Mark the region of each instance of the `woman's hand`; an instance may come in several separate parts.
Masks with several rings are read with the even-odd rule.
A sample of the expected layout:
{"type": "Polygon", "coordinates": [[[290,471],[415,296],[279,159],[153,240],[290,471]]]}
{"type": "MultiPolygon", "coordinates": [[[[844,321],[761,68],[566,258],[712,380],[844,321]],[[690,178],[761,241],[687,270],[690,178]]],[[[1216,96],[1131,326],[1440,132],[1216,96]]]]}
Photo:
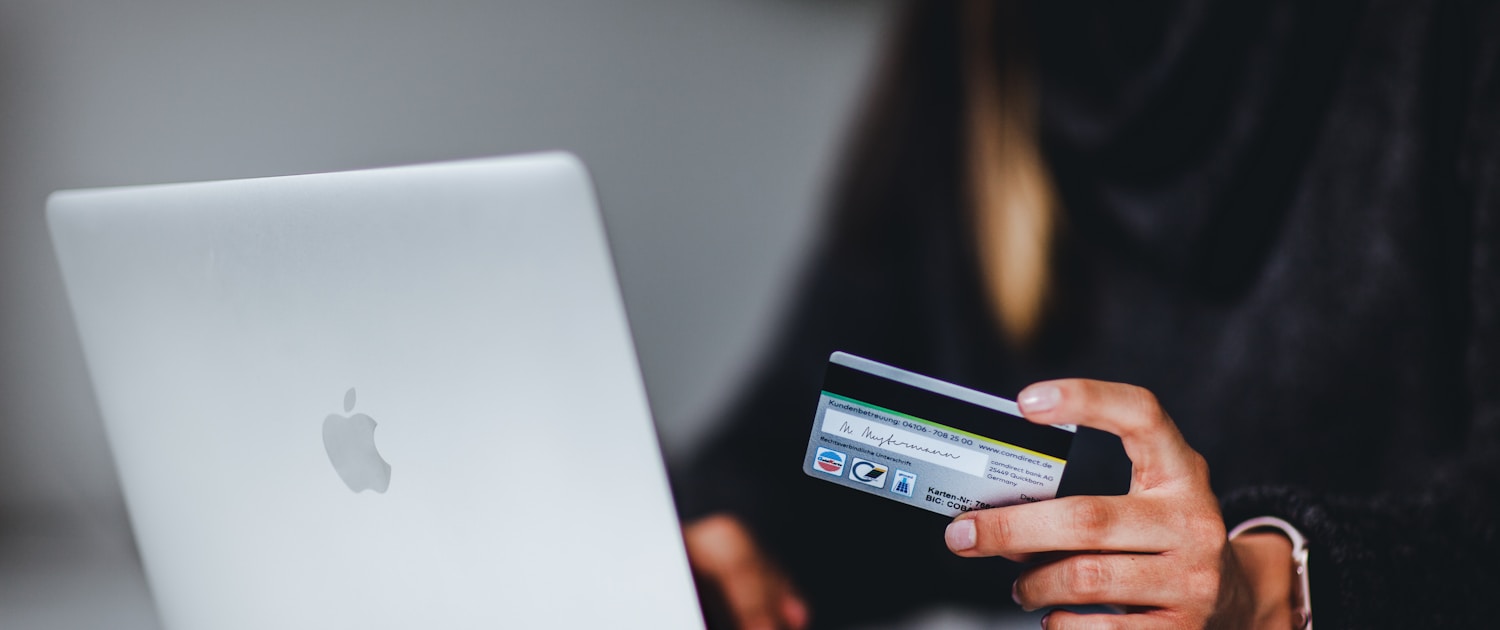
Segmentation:
{"type": "Polygon", "coordinates": [[[999,556],[1035,564],[1012,587],[1012,597],[1027,611],[1051,606],[1100,604],[1121,607],[1126,615],[1082,614],[1057,609],[1043,619],[1043,628],[1251,628],[1274,619],[1290,619],[1289,591],[1262,588],[1262,580],[1281,576],[1287,585],[1292,568],[1289,551],[1278,559],[1274,553],[1237,553],[1226,539],[1226,529],[1210,484],[1206,461],[1188,445],[1151,393],[1135,386],[1086,380],[1061,380],[1033,384],[1017,397],[1024,417],[1038,424],[1078,424],[1118,434],[1133,465],[1131,488],[1124,496],[1078,496],[965,513],[946,528],[948,547],[961,556],[999,556]],[[1286,575],[1278,576],[1278,561],[1286,575]]]}
{"type": "Polygon", "coordinates": [[[720,514],[708,516],[684,526],[684,536],[691,568],[699,580],[706,581],[722,595],[724,606],[735,627],[741,630],[801,630],[807,626],[809,616],[807,606],[796,593],[789,581],[761,552],[747,529],[734,517],[720,514]]]}

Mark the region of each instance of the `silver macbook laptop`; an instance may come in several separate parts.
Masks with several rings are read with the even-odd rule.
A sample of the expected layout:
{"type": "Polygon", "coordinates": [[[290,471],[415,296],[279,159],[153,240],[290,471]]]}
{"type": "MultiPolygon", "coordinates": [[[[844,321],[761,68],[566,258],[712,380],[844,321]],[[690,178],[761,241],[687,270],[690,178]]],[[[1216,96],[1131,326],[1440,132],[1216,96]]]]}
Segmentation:
{"type": "Polygon", "coordinates": [[[699,628],[703,626],[605,237],[585,168],[571,155],[558,153],[319,175],[59,192],[47,204],[53,236],[152,592],[168,629],[367,628],[699,628]]]}

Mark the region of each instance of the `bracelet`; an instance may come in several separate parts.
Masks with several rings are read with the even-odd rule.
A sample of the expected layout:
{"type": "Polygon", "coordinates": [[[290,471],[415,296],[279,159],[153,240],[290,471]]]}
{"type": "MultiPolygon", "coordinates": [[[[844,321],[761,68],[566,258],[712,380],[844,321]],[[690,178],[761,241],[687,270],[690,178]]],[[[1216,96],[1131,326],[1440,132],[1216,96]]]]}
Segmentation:
{"type": "Polygon", "coordinates": [[[1309,554],[1307,540],[1295,526],[1280,518],[1265,516],[1250,519],[1241,523],[1229,532],[1228,539],[1233,540],[1245,532],[1261,529],[1275,529],[1286,535],[1293,545],[1292,557],[1299,584],[1299,595],[1294,628],[1301,630],[1312,630],[1312,616],[1309,574],[1309,554]]]}

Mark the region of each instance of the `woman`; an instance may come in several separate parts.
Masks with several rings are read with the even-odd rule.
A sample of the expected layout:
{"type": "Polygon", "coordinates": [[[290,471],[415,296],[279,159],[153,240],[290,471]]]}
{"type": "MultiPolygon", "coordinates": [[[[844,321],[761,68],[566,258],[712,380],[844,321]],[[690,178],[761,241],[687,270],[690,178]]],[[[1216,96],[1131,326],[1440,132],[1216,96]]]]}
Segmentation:
{"type": "MultiPolygon", "coordinates": [[[[911,2],[854,152],[836,209],[785,334],[756,382],[733,407],[726,429],[678,479],[692,564],[744,627],[844,626],[889,619],[942,602],[989,608],[1100,604],[1123,608],[1123,616],[1051,612],[1044,627],[1296,627],[1304,622],[1289,534],[1261,529],[1228,541],[1225,531],[1255,516],[1279,517],[1310,541],[1311,603],[1320,627],[1475,627],[1492,604],[1476,595],[1500,591],[1500,481],[1500,37],[1500,12],[1493,2],[945,2],[911,2]],[[1074,422],[1118,435],[1133,465],[1129,488],[966,514],[953,521],[806,478],[798,469],[827,356],[837,348],[986,391],[1014,392],[1032,422],[1074,422]]],[[[1110,469],[1110,442],[1081,441],[1068,465],[1110,469]]]]}

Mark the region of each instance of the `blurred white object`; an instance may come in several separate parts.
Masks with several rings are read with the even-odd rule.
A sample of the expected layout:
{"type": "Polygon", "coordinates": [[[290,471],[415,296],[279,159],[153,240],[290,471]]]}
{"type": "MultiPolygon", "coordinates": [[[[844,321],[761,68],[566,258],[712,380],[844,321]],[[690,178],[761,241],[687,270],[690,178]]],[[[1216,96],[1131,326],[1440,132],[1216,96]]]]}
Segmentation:
{"type": "Polygon", "coordinates": [[[570,154],[541,155],[318,175],[56,193],[47,208],[58,254],[151,588],[168,629],[519,627],[694,628],[702,622],[602,225],[586,171],[570,154]]]}

